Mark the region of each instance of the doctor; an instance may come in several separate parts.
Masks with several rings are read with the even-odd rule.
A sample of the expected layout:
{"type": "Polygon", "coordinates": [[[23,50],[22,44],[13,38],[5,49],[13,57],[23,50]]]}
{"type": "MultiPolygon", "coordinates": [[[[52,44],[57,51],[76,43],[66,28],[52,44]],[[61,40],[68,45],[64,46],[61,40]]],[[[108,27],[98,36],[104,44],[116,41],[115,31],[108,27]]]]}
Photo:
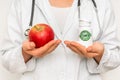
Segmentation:
{"type": "Polygon", "coordinates": [[[12,5],[10,13],[8,19],[8,35],[7,37],[3,39],[3,41],[0,45],[2,46],[0,50],[2,54],[2,58],[3,64],[9,71],[22,74],[22,76],[20,80],[103,80],[100,76],[100,74],[104,72],[117,67],[120,63],[120,54],[118,53],[119,49],[118,43],[116,37],[116,24],[115,24],[113,12],[109,0],[95,0],[95,2],[97,6],[97,13],[95,8],[94,1],[90,0],[81,0],[80,3],[80,12],[78,9],[78,0],[36,0],[35,3],[34,10],[33,25],[40,23],[45,23],[50,25],[53,29],[55,33],[55,40],[53,40],[48,43],[44,46],[36,49],[35,46],[34,42],[30,42],[24,34],[25,30],[29,28],[29,23],[31,14],[32,0],[15,0],[13,4],[12,5]],[[92,30],[93,44],[87,47],[86,47],[81,44],[77,42],[79,38],[78,39],[79,29],[79,18],[81,19],[80,20],[88,21],[92,24],[90,26],[92,30]]]}

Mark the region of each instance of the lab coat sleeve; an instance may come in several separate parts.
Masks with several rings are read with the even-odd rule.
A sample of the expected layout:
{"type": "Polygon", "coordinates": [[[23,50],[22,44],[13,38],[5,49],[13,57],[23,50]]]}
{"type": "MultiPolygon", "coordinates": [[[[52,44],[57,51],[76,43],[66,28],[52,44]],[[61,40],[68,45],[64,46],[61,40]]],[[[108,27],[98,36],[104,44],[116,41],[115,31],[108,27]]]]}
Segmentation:
{"type": "Polygon", "coordinates": [[[35,61],[36,59],[34,57],[26,63],[25,64],[24,59],[22,55],[22,42],[24,41],[24,37],[26,36],[23,35],[22,26],[22,18],[21,13],[22,15],[21,8],[21,0],[15,0],[13,4],[12,5],[8,18],[8,26],[6,32],[7,36],[3,37],[2,41],[1,42],[0,52],[2,55],[2,60],[3,66],[11,72],[18,73],[23,73],[27,71],[31,71],[34,70],[35,66],[35,61]]]}
{"type": "Polygon", "coordinates": [[[26,63],[25,64],[24,59],[22,55],[22,54],[21,50],[22,52],[21,47],[22,46],[11,49],[7,51],[1,51],[2,53],[2,63],[5,68],[9,71],[13,73],[24,73],[25,72],[34,70],[35,66],[35,58],[34,57],[26,63]]]}
{"type": "Polygon", "coordinates": [[[99,66],[93,58],[91,59],[87,59],[87,63],[88,71],[92,74],[98,73],[102,73],[115,68],[118,66],[119,66],[120,62],[120,58],[119,45],[120,44],[117,39],[116,36],[117,30],[115,29],[117,29],[115,21],[113,12],[111,6],[110,8],[110,4],[109,7],[106,9],[104,18],[103,23],[104,21],[103,26],[102,30],[103,28],[103,33],[100,40],[99,41],[103,43],[105,47],[104,53],[99,64],[99,66]]]}

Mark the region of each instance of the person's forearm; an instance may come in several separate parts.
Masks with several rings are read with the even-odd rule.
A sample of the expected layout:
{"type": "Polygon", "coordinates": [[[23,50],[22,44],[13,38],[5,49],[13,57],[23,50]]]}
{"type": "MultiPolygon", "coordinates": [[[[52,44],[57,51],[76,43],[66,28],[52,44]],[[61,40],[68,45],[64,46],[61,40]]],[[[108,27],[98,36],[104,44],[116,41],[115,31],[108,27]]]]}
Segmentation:
{"type": "Polygon", "coordinates": [[[28,54],[23,51],[22,50],[23,59],[24,57],[24,62],[27,63],[32,57],[32,56],[28,54]]]}

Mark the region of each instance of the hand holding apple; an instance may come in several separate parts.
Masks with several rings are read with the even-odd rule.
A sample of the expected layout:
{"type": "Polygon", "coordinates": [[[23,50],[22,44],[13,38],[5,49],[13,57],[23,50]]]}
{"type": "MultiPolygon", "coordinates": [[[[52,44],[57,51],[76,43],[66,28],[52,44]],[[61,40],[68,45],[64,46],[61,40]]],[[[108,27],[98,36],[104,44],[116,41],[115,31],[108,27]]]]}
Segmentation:
{"type": "Polygon", "coordinates": [[[48,54],[54,50],[55,50],[57,46],[61,43],[61,40],[52,40],[48,42],[48,43],[43,46],[39,48],[35,48],[35,43],[34,42],[30,42],[29,40],[25,41],[24,41],[22,45],[22,52],[25,62],[30,61],[28,60],[32,57],[36,57],[37,58],[42,57],[48,54]]]}
{"type": "Polygon", "coordinates": [[[30,61],[28,60],[32,58],[30,57],[42,57],[48,54],[54,50],[55,48],[56,50],[56,48],[61,42],[61,40],[53,40],[54,38],[54,33],[52,29],[49,25],[45,24],[38,24],[34,26],[30,29],[28,37],[29,37],[29,40],[28,40],[24,42],[23,41],[22,48],[22,52],[24,59],[25,62],[30,61]]]}

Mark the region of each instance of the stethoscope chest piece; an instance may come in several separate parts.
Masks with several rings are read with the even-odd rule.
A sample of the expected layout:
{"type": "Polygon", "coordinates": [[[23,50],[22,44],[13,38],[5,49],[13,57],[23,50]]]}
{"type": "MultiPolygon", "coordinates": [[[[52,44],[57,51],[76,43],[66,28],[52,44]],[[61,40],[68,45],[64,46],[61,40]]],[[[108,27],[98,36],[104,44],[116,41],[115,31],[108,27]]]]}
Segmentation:
{"type": "Polygon", "coordinates": [[[27,36],[29,35],[30,28],[29,28],[25,30],[24,35],[27,36]]]}

